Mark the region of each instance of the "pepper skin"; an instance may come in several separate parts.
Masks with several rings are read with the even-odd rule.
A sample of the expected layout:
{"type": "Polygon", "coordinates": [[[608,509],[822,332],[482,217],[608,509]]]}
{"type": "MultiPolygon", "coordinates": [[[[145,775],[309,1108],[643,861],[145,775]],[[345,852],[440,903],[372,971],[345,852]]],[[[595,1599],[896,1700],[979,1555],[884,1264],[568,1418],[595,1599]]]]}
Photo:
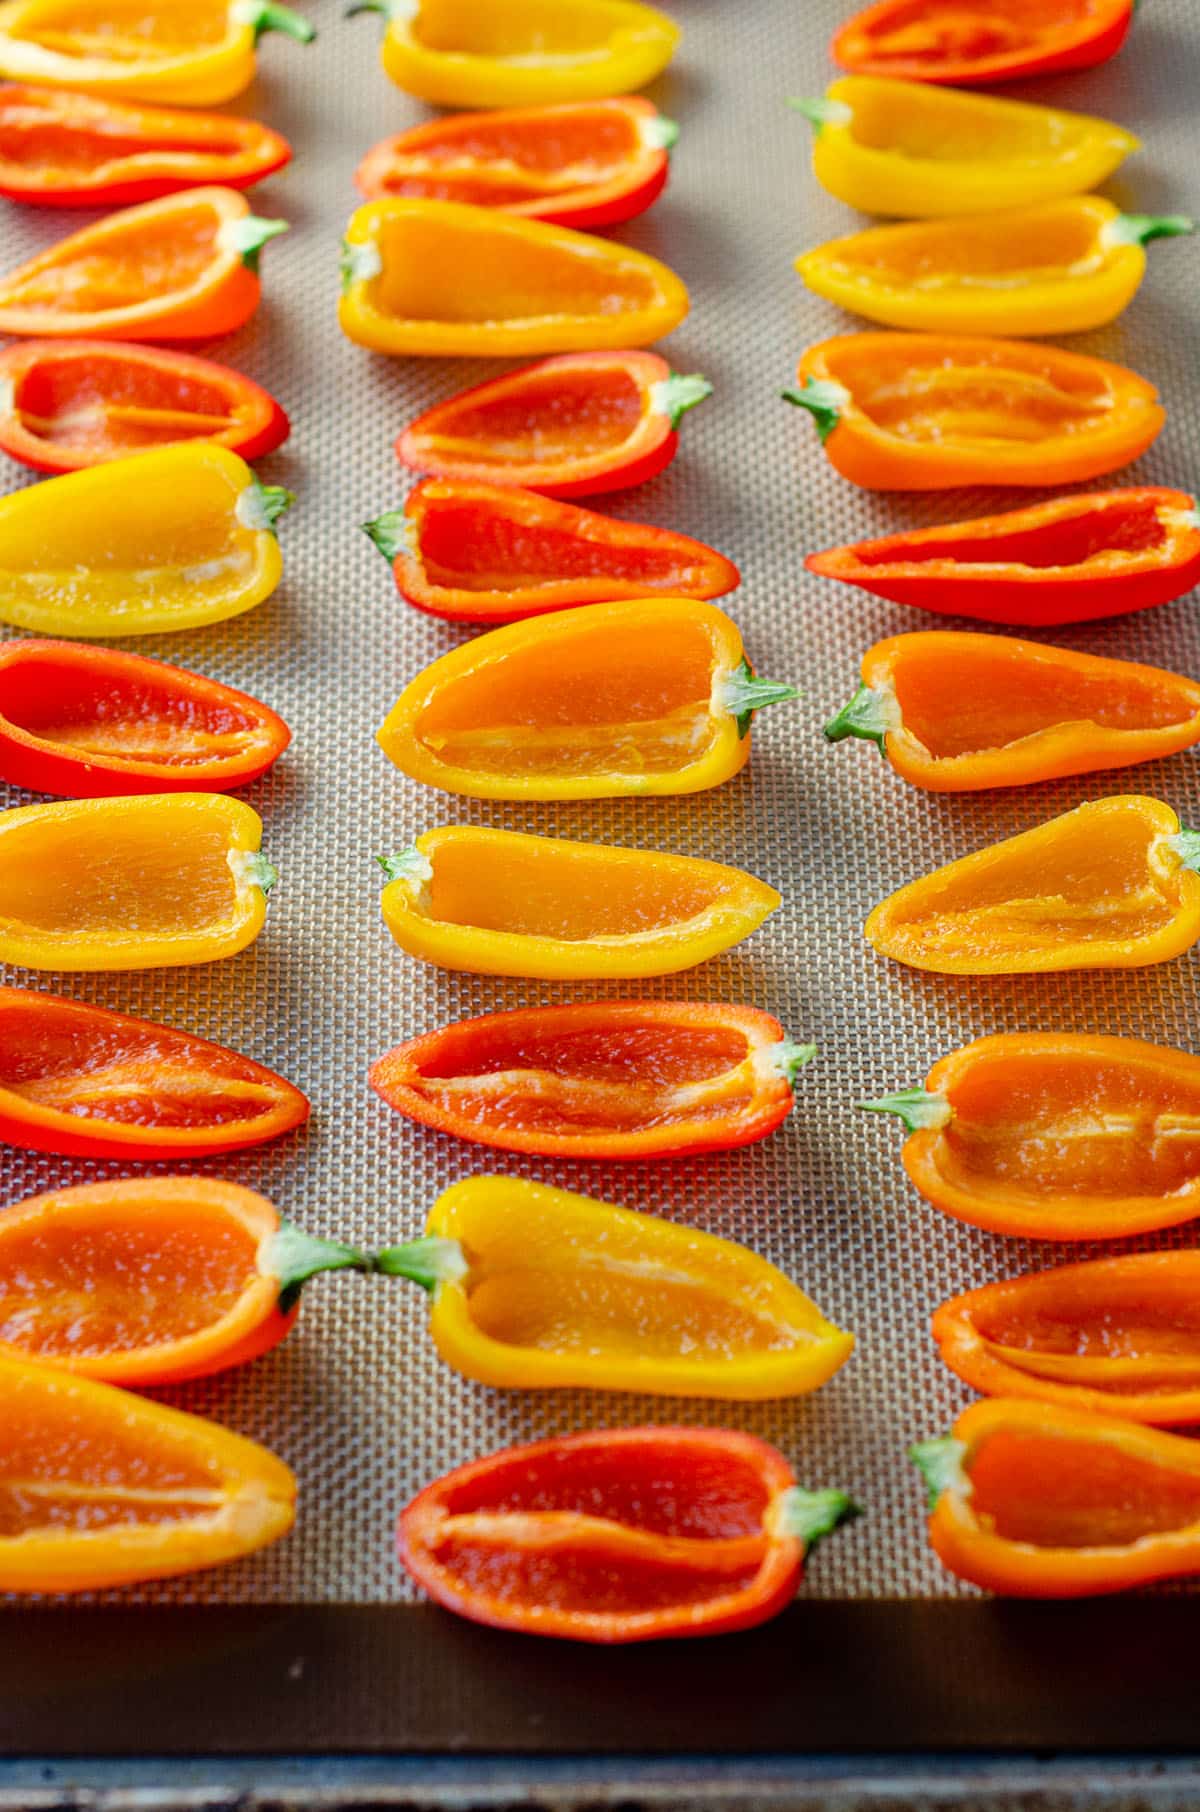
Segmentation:
{"type": "Polygon", "coordinates": [[[935,1313],[930,1327],[944,1363],[971,1387],[985,1394],[1024,1398],[1120,1416],[1122,1420],[1158,1425],[1200,1423],[1200,1249],[1137,1253],[1069,1265],[992,1284],[947,1301],[935,1313]]]}
{"type": "Polygon", "coordinates": [[[712,394],[712,385],[703,376],[675,374],[658,354],[635,352],[565,354],[550,358],[460,393],[417,418],[396,440],[396,452],[402,466],[459,482],[514,485],[547,496],[567,499],[631,487],[650,479],[669,465],[678,449],[678,425],[684,414],[712,394]]]}
{"type": "Polygon", "coordinates": [[[1174,812],[1158,800],[1134,795],[1119,795],[1092,801],[1021,834],[955,861],[900,889],[872,911],[864,927],[867,940],[881,954],[916,968],[957,975],[1026,974],[1065,970],[1141,967],[1181,955],[1200,938],[1200,834],[1182,829],[1174,812]]]}
{"type": "Polygon", "coordinates": [[[1016,1597],[1063,1599],[1111,1593],[1200,1571],[1200,1442],[1119,1419],[1061,1406],[1000,1398],[972,1404],[958,1419],[950,1436],[921,1443],[910,1451],[929,1487],[931,1545],[944,1565],[957,1576],[990,1591],[1016,1597]]]}
{"type": "Polygon", "coordinates": [[[794,1106],[794,1082],[800,1070],[816,1053],[816,1046],[790,1042],[778,1020],[751,1007],[652,1000],[594,1002],[513,1010],[452,1023],[399,1045],[371,1066],[370,1086],[396,1112],[438,1131],[496,1149],[540,1155],[623,1161],[681,1156],[739,1147],[766,1137],[781,1125],[794,1106]]]}
{"type": "Polygon", "coordinates": [[[1047,345],[995,339],[916,334],[860,332],[828,339],[804,352],[798,370],[801,388],[783,393],[786,400],[811,412],[827,456],[841,474],[864,488],[880,490],[938,490],[973,485],[1048,486],[1093,478],[1137,458],[1156,438],[1166,418],[1153,385],[1124,367],[1047,345]]]}
{"type": "Polygon", "coordinates": [[[634,0],[573,0],[569,10],[558,0],[414,0],[356,0],[349,11],[382,13],[386,23],[381,55],[385,72],[399,88],[420,99],[450,108],[521,108],[567,102],[600,100],[645,86],[666,68],[679,42],[680,31],[664,13],[634,0]]]}
{"type": "Polygon", "coordinates": [[[0,197],[43,207],[119,206],[140,203],[195,186],[216,184],[235,189],[246,189],[288,164],[293,153],[286,139],[260,123],[220,115],[151,108],[69,92],[7,84],[0,88],[0,197]]]}
{"type": "Polygon", "coordinates": [[[0,351],[0,449],[34,470],[51,473],[79,470],[160,447],[203,440],[228,448],[245,459],[256,459],[277,449],[291,432],[288,417],[272,396],[245,376],[209,360],[180,352],[91,340],[16,342],[0,351]]]}
{"type": "Polygon", "coordinates": [[[625,222],[648,209],[667,185],[670,152],[679,128],[644,98],[628,96],[598,101],[460,115],[425,123],[379,142],[360,163],[354,181],[367,200],[390,196],[452,201],[500,209],[508,213],[588,230],[625,222]]]}
{"type": "Polygon", "coordinates": [[[309,1117],[309,1102],[299,1090],[269,1069],[233,1051],[192,1034],[60,996],[0,986],[0,1143],[74,1158],[154,1161],[206,1157],[258,1145],[294,1130],[309,1117]]]}
{"type": "Polygon", "coordinates": [[[1169,602],[1200,584],[1200,515],[1195,497],[1179,491],[1143,487],[1069,496],[1018,511],[851,544],[809,555],[807,569],[894,601],[940,613],[1021,627],[1047,627],[1123,614],[1169,602]]]}
{"type": "Polygon", "coordinates": [[[860,690],[824,728],[831,743],[851,736],[874,742],[897,773],[912,784],[934,792],[976,791],[1021,785],[1157,759],[1200,743],[1200,683],[1156,668],[1005,637],[945,632],[901,635],[875,644],[863,657],[860,690]]]}
{"type": "Polygon", "coordinates": [[[903,77],[922,82],[969,86],[1092,66],[1110,58],[1121,48],[1131,24],[1136,0],[1058,0],[1052,9],[1035,0],[878,0],[850,18],[833,36],[830,57],[843,68],[869,74],[903,77]]]}
{"type": "Polygon", "coordinates": [[[404,690],[376,737],[388,759],[408,776],[459,796],[511,800],[569,800],[691,793],[719,785],[736,775],[750,758],[750,727],[756,709],[797,698],[796,688],[756,678],[745,656],[738,627],[718,607],[681,598],[593,605],[509,625],[459,646],[431,664],[404,690]]]}
{"type": "Polygon", "coordinates": [[[171,1407],[54,1368],[0,1360],[0,1486],[7,1512],[0,1536],[0,1591],[23,1593],[72,1593],[98,1590],[184,1574],[243,1557],[285,1536],[294,1521],[296,1482],[290,1470],[266,1449],[213,1423],[171,1407]]]}
{"type": "Polygon", "coordinates": [[[346,337],[374,351],[401,355],[509,357],[642,347],[670,333],[688,315],[688,292],[678,277],[656,259],[618,243],[546,223],[460,203],[392,198],[366,203],[351,218],[344,242],[339,320],[346,337]]]}
{"type": "Polygon", "coordinates": [[[945,90],[919,83],[863,76],[840,78],[823,97],[789,101],[811,121],[815,135],[812,166],[819,182],[830,194],[865,213],[918,219],[1013,209],[1091,190],[1104,182],[1141,143],[1131,133],[1107,120],[1028,103],[945,90]]]}
{"type": "Polygon", "coordinates": [[[277,0],[144,0],[140,7],[113,0],[8,0],[0,6],[0,75],[45,87],[78,90],[95,95],[184,106],[215,106],[232,99],[249,86],[255,75],[255,48],[263,33],[275,29],[301,43],[310,43],[316,34],[309,23],[277,0]]]}
{"type": "Polygon", "coordinates": [[[285,222],[254,217],[245,197],[231,188],[201,187],[119,211],[77,231],[0,278],[0,335],[166,341],[206,339],[234,331],[253,316],[262,294],[257,265],[264,242],[287,230],[285,222]]]}
{"type": "Polygon", "coordinates": [[[409,954],[453,971],[555,980],[621,979],[678,973],[729,949],[751,934],[783,902],[774,889],[740,869],[697,858],[460,825],[423,833],[409,850],[379,860],[389,881],[380,900],[384,919],[395,941],[409,954]]]}
{"type": "Polygon", "coordinates": [[[260,603],[276,589],[283,567],[272,525],[295,499],[281,487],[261,485],[245,462],[227,449],[196,441],[53,478],[0,499],[0,622],[50,636],[118,637],[191,629],[239,615],[260,603]]]}
{"type": "Polygon", "coordinates": [[[1071,1033],[1010,1033],[978,1039],[935,1064],[923,1087],[860,1105],[871,1111],[897,1114],[910,1131],[902,1152],[905,1169],[920,1194],[943,1213],[989,1231],[1042,1240],[1119,1239],[1185,1222],[1200,1214],[1200,1057],[1130,1039],[1071,1033]]]}
{"type": "Polygon", "coordinates": [[[18,808],[0,813],[0,960],[34,969],[72,972],[142,969],[209,962],[238,953],[256,939],[265,921],[266,896],[277,875],[259,851],[262,821],[248,805],[220,794],[192,793],[75,801],[18,808]]]}
{"type": "Polygon", "coordinates": [[[752,1435],[730,1430],[666,1426],[591,1431],[505,1449],[456,1469],[427,1486],[402,1512],[398,1530],[399,1559],[411,1576],[442,1607],[476,1622],[538,1635],[604,1644],[717,1634],[756,1626],[781,1612],[795,1595],[808,1551],[856,1510],[843,1491],[803,1491],[780,1452],[752,1435]]]}

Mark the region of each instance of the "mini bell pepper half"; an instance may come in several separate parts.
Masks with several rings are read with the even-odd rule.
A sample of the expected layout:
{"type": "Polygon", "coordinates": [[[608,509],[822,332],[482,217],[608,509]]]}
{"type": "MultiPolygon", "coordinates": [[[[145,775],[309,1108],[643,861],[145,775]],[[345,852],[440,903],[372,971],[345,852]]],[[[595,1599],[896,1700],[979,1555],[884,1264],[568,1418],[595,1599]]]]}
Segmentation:
{"type": "Polygon", "coordinates": [[[0,813],[0,960],[39,970],[70,972],[142,969],[208,962],[236,954],[253,942],[264,925],[267,894],[277,874],[260,852],[262,821],[248,805],[220,794],[193,793],[74,801],[16,808],[0,813]]]}
{"type": "Polygon", "coordinates": [[[119,211],[72,234],[0,278],[0,335],[186,342],[234,332],[252,316],[260,301],[259,256],[266,241],[288,230],[285,222],[254,217],[244,196],[234,190],[210,185],[119,211]]]}
{"type": "Polygon", "coordinates": [[[379,860],[389,881],[380,900],[384,919],[395,941],[410,955],[454,971],[559,980],[636,978],[680,972],[734,947],[761,925],[782,901],[776,890],[740,869],[697,858],[461,825],[442,827],[422,834],[411,848],[379,860]]]}
{"type": "Polygon", "coordinates": [[[792,99],[788,104],[808,118],[814,130],[813,167],[817,179],[830,194],[865,213],[919,219],[1014,209],[1099,187],[1141,143],[1121,126],[1103,119],[1022,102],[931,87],[915,82],[865,76],[839,78],[822,97],[792,99]]]}
{"type": "Polygon", "coordinates": [[[1005,637],[949,632],[926,632],[893,637],[872,646],[862,658],[860,690],[825,726],[825,738],[835,743],[851,737],[874,742],[897,773],[912,784],[930,791],[973,791],[1022,785],[1162,758],[1200,743],[1200,683],[1160,669],[1005,637]]]}
{"type": "Polygon", "coordinates": [[[780,1613],[795,1596],[807,1555],[818,1541],[857,1512],[849,1496],[838,1490],[804,1491],[780,1452],[752,1435],[723,1429],[650,1427],[592,1431],[509,1448],[455,1469],[425,1488],[401,1514],[398,1535],[400,1561],[420,1586],[441,1606],[472,1621],[543,1636],[603,1644],[710,1635],[752,1627],[780,1613]]]}
{"type": "Polygon", "coordinates": [[[157,1161],[210,1156],[259,1145],[293,1130],[309,1118],[309,1102],[297,1088],[269,1069],[221,1045],[169,1027],[55,995],[0,986],[0,1143],[77,1158],[157,1161]]]}
{"type": "Polygon", "coordinates": [[[0,1492],[7,1512],[0,1528],[0,1591],[17,1593],[74,1593],[99,1590],[185,1574],[244,1557],[280,1539],[293,1526],[297,1483],[291,1471],[268,1450],[207,1420],[120,1389],[54,1368],[0,1359],[0,1492]]]}
{"type": "Polygon", "coordinates": [[[440,106],[459,108],[522,108],[555,103],[600,100],[645,86],[666,68],[679,42],[680,31],[665,14],[636,0],[572,0],[568,9],[558,0],[354,0],[349,14],[372,12],[382,15],[386,25],[380,57],[387,76],[405,92],[440,106]]]}
{"type": "Polygon", "coordinates": [[[1159,800],[1133,795],[1118,795],[1091,801],[1030,830],[951,863],[900,889],[872,911],[864,927],[867,940],[879,953],[916,968],[957,975],[1028,974],[1067,970],[1141,967],[1182,955],[1200,936],[1200,833],[1182,829],[1174,812],[1159,800]]]}
{"type": "Polygon", "coordinates": [[[152,108],[70,92],[16,85],[0,86],[0,197],[43,207],[119,206],[140,203],[195,186],[216,184],[235,189],[246,189],[288,164],[293,153],[287,140],[261,123],[218,115],[152,108]]]}
{"type": "Polygon", "coordinates": [[[757,678],[747,660],[737,626],[715,605],[680,598],[593,605],[509,625],[462,645],[436,660],[406,688],[376,735],[385,754],[405,775],[459,796],[511,800],[564,800],[692,793],[725,783],[749,760],[751,723],[756,709],[797,698],[797,688],[757,678]]]}
{"type": "Polygon", "coordinates": [[[712,385],[703,376],[677,374],[654,352],[626,352],[561,354],[467,390],[422,414],[397,438],[396,453],[403,466],[438,477],[469,483],[509,484],[561,499],[591,495],[641,484],[667,467],[678,449],[678,426],[684,414],[712,394],[712,385]]]}
{"type": "Polygon", "coordinates": [[[1172,601],[1200,583],[1200,513],[1195,496],[1180,491],[1147,487],[1068,496],[1022,510],[855,543],[809,555],[805,563],[809,570],[902,604],[993,623],[1024,627],[1047,627],[1122,614],[1172,601]]]}
{"type": "Polygon", "coordinates": [[[367,203],[352,216],[343,244],[340,325],[348,338],[374,351],[401,355],[515,357],[564,352],[637,348],[658,340],[678,326],[688,313],[688,292],[679,278],[658,260],[623,245],[563,227],[461,203],[390,198],[367,203]]]}
{"type": "Polygon", "coordinates": [[[830,56],[840,67],[869,74],[899,76],[921,82],[975,85],[1089,67],[1109,59],[1120,49],[1129,30],[1137,0],[1058,0],[1051,9],[1034,0],[877,0],[845,22],[831,39],[830,56]]]}
{"type": "Polygon", "coordinates": [[[420,1283],[432,1295],[431,1334],[441,1358],[464,1376],[502,1389],[584,1388],[753,1401],[807,1394],[823,1385],[851,1356],[854,1337],[830,1325],[810,1299],[776,1268],[734,1242],[565,1191],[510,1177],[478,1175],[452,1186],[434,1203],[422,1238],[377,1254],[376,1269],[420,1283]]]}
{"type": "Polygon", "coordinates": [[[897,1115],[909,1132],[902,1153],[905,1170],[920,1194],[943,1214],[988,1231],[1039,1240],[1116,1239],[1179,1224],[1200,1215],[1200,1057],[1131,1039],[1072,1033],[1006,1033],[978,1039],[935,1063],[923,1086],[859,1105],[872,1112],[897,1115]]]}
{"type": "Polygon", "coordinates": [[[936,1310],[930,1328],[946,1366],[973,1388],[990,1396],[1016,1397],[1117,1415],[1123,1420],[1155,1425],[1200,1423],[1200,1249],[1175,1249],[1131,1254],[1063,1266],[994,1283],[949,1300],[936,1310]]]}
{"type": "Polygon", "coordinates": [[[80,90],[94,95],[185,106],[215,106],[238,96],[254,80],[257,43],[264,33],[275,30],[301,43],[311,43],[316,31],[306,20],[278,0],[145,0],[133,7],[124,0],[8,0],[0,6],[0,76],[47,87],[80,90]]]}
{"type": "Polygon", "coordinates": [[[512,1010],[453,1023],[398,1045],[371,1066],[371,1087],[396,1112],[442,1133],[494,1148],[540,1155],[614,1160],[653,1159],[741,1147],[775,1132],[793,1108],[798,1071],[816,1054],[816,1046],[793,1043],[775,1018],[751,1007],[672,1001],[606,1001],[512,1010]]]}
{"type": "Polygon", "coordinates": [[[674,594],[704,600],[735,590],[741,577],[733,563],[705,544],[671,530],[624,521],[514,487],[429,478],[409,492],[403,508],[388,511],[362,527],[390,564],[401,595],[418,609],[448,620],[484,624],[509,623],[586,604],[674,594]]]}
{"type": "Polygon", "coordinates": [[[46,635],[102,637],[164,633],[221,621],[255,607],[275,590],[283,569],[273,524],[295,499],[285,488],[262,485],[242,459],[225,448],[196,441],[50,479],[0,499],[0,622],[46,635]]]}
{"type": "Polygon", "coordinates": [[[184,352],[85,339],[16,341],[0,351],[0,449],[32,469],[53,474],[79,470],[160,447],[201,440],[223,446],[249,460],[274,452],[290,435],[288,416],[269,393],[237,371],[184,352]]]}
{"type": "Polygon", "coordinates": [[[387,138],[372,148],[356,170],[355,184],[368,200],[389,196],[461,202],[586,230],[624,222],[646,211],[667,185],[670,152],[679,129],[644,98],[628,97],[460,115],[426,123],[387,138]]]}
{"type": "Polygon", "coordinates": [[[1138,457],[1155,440],[1166,419],[1154,386],[1124,367],[1043,344],[931,334],[861,332],[829,339],[808,349],[800,359],[798,388],[784,392],[785,400],[811,413],[827,457],[841,474],[864,488],[883,490],[937,490],[974,485],[1046,486],[1080,481],[1106,473],[1138,457]]]}
{"type": "Polygon", "coordinates": [[[949,1572],[986,1590],[1014,1597],[1065,1599],[1105,1594],[1200,1572],[1200,1441],[1140,1426],[1133,1422],[1062,1406],[999,1398],[974,1404],[959,1417],[949,1437],[918,1443],[910,1452],[928,1487],[930,1544],[949,1572]]]}

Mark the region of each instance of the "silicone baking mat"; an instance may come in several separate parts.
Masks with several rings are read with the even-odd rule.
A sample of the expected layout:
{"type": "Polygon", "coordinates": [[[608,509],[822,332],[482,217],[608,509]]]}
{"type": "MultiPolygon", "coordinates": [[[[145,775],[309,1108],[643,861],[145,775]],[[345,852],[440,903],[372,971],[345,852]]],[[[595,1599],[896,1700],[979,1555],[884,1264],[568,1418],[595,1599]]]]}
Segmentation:
{"type": "MultiPolygon", "coordinates": [[[[820,92],[832,75],[824,46],[847,0],[667,0],[685,31],[674,68],[650,93],[682,126],[669,190],[653,212],[618,235],[667,261],[690,286],[693,313],[662,347],[677,370],[706,372],[716,395],[686,420],[681,456],[665,475],[610,503],[615,512],[699,535],[741,564],[743,585],[728,601],[759,671],[801,682],[805,700],[759,719],[752,765],[732,784],[694,799],[519,809],[458,801],[403,781],[371,735],[404,683],[461,635],[407,608],[359,524],[400,501],[409,483],[392,456],[393,436],[418,410],[501,368],[497,364],[385,359],[348,344],[336,329],[339,236],[356,201],[351,172],[368,144],[424,115],[379,69],[377,21],[344,21],[332,0],[308,0],[320,37],[309,50],[267,39],[258,84],[234,109],[270,121],[295,143],[295,164],[255,192],[255,210],[292,223],[264,253],[265,304],[248,330],[206,349],[265,383],[293,413],[293,439],[262,470],[300,495],[280,529],[287,576],[271,601],[232,624],[130,645],[257,693],[294,726],[294,745],[273,774],[248,791],[281,874],[263,937],[241,957],[212,966],[107,977],[9,977],[155,1018],[222,1040],[282,1070],[313,1098],[305,1135],[206,1167],[263,1191],[310,1231],[374,1244],[415,1234],[437,1192],[462,1176],[503,1167],[737,1238],[782,1266],[860,1343],[851,1364],[814,1398],[758,1407],[579,1393],[497,1393],[461,1380],[433,1356],[420,1292],[343,1275],[310,1287],[298,1331],[275,1355],[169,1395],[269,1445],[298,1471],[301,1513],[292,1537],[243,1564],[145,1591],[145,1599],[215,1603],[384,1603],[412,1595],[393,1558],[391,1522],[412,1491],[445,1468],[509,1441],[629,1421],[729,1422],[778,1442],[806,1483],[850,1486],[868,1514],[821,1549],[803,1592],[830,1598],[953,1595],[957,1589],[925,1549],[921,1495],[905,1446],[945,1427],[965,1395],[937,1362],[926,1331],[930,1309],[953,1291],[1067,1255],[957,1226],[917,1199],[901,1172],[899,1125],[855,1112],[854,1102],[920,1081],[935,1057],[998,1028],[1109,1030],[1194,1046],[1199,956],[1143,972],[964,982],[903,971],[868,952],[860,928],[870,905],[915,874],[1110,790],[1156,793],[1200,824],[1200,774],[1192,754],[1137,771],[976,798],[926,796],[901,784],[868,746],[823,747],[819,725],[854,689],[860,652],[881,635],[938,624],[805,574],[803,553],[847,539],[1017,504],[1014,493],[879,498],[854,489],[827,466],[808,418],[778,400],[803,346],[856,324],[804,291],[791,266],[797,251],[858,224],[810,175],[808,127],[784,96],[820,92]],[[766,1143],[723,1157],[638,1167],[525,1162],[443,1139],[392,1116],[366,1088],[368,1062],[400,1039],[458,1016],[584,992],[441,973],[403,957],[380,922],[375,855],[402,847],[421,829],[457,819],[713,857],[744,865],[779,886],[785,905],[746,946],[696,971],[646,986],[647,995],[754,1002],[821,1051],[800,1082],[793,1121],[766,1143]]],[[[1146,140],[1110,192],[1139,212],[1185,212],[1195,201],[1194,67],[1200,32],[1189,0],[1154,0],[1117,62],[1018,92],[1122,120],[1146,140]]],[[[1157,381],[1172,413],[1160,442],[1122,481],[1193,485],[1197,478],[1196,246],[1185,241],[1153,248],[1148,282],[1121,324],[1070,344],[1122,360],[1157,381]]],[[[1185,600],[1144,615],[1057,633],[1061,644],[1196,671],[1195,603],[1185,600]]],[[[118,1170],[3,1152],[1,1200],[118,1170]]],[[[6,267],[88,218],[6,207],[0,225],[6,267]]]]}

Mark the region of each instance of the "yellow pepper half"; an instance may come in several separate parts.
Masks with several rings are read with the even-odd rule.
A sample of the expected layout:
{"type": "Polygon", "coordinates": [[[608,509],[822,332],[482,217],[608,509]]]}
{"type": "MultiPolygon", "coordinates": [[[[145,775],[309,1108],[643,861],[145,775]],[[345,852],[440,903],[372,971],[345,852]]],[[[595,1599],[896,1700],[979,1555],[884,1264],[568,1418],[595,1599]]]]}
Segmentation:
{"type": "Polygon", "coordinates": [[[387,22],[382,49],[383,68],[393,82],[408,93],[439,105],[464,109],[517,107],[606,98],[640,89],[665,69],[678,45],[680,30],[662,12],[633,0],[359,0],[348,11],[381,13],[387,22]]]}
{"type": "Polygon", "coordinates": [[[855,1337],[830,1324],[811,1300],[773,1265],[734,1242],[562,1190],[504,1176],[482,1175],[455,1184],[433,1204],[423,1238],[376,1255],[375,1269],[417,1281],[433,1295],[430,1331],[441,1358],[466,1377],[492,1386],[523,1389],[576,1387],[752,1401],[805,1394],[825,1383],[850,1357],[855,1337]]]}
{"type": "Polygon", "coordinates": [[[283,487],[261,485],[246,462],[226,448],[199,441],[156,450],[50,479],[0,499],[0,622],[49,635],[84,638],[150,634],[194,628],[240,614],[262,602],[279,583],[283,565],[272,525],[294,499],[283,487]]]}
{"type": "Polygon", "coordinates": [[[971,214],[1021,207],[1086,191],[1103,182],[1141,142],[1109,121],[1070,112],[922,83],[870,77],[848,77],[834,81],[823,98],[790,102],[810,119],[816,132],[812,166],[825,190],[863,212],[909,218],[971,214]]]}
{"type": "Polygon", "coordinates": [[[798,258],[795,265],[808,288],[849,310],[890,327],[967,334],[1026,336],[1086,331],[1114,320],[1134,297],[1146,270],[1145,245],[1155,239],[1193,233],[1195,224],[1185,216],[1160,217],[1122,214],[1111,201],[1084,195],[1015,211],[878,227],[829,242],[798,258]]]}

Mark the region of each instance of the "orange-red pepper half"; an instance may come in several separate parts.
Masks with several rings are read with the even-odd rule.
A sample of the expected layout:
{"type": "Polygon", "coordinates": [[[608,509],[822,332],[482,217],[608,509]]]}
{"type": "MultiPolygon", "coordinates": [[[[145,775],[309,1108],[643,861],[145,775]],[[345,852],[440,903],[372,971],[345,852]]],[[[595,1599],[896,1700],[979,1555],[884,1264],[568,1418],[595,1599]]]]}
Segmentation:
{"type": "Polygon", "coordinates": [[[1136,0],[1058,0],[1050,7],[1038,0],[876,0],[840,26],[829,47],[833,60],[845,69],[861,73],[967,86],[1088,67],[1107,60],[1121,48],[1131,24],[1136,0]]]}

